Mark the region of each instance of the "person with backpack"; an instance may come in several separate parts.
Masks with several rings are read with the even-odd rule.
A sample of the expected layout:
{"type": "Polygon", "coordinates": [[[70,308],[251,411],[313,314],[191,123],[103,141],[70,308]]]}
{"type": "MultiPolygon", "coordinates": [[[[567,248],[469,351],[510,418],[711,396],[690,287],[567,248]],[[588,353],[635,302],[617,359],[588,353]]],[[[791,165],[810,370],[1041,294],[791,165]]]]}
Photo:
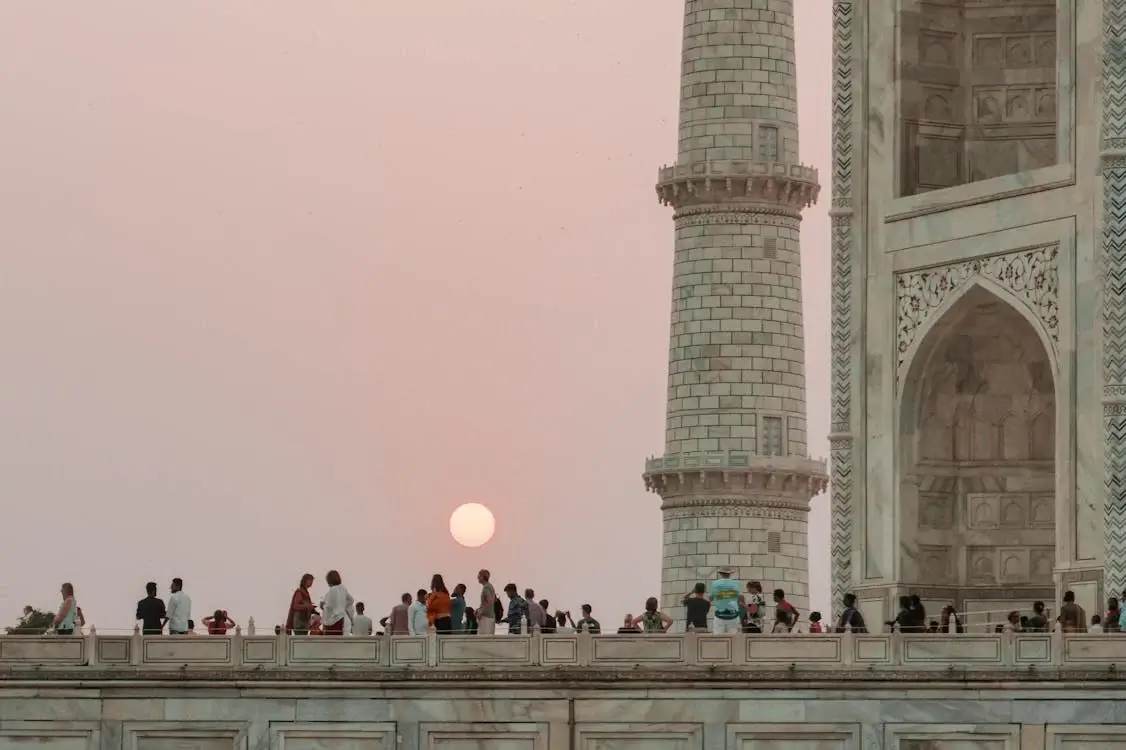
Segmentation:
{"type": "Polygon", "coordinates": [[[673,618],[658,610],[658,598],[650,597],[646,602],[645,613],[633,619],[632,624],[634,628],[640,627],[643,633],[649,634],[666,632],[673,625],[673,618]]]}
{"type": "Polygon", "coordinates": [[[856,605],[857,601],[856,595],[852,593],[848,593],[843,598],[844,609],[835,629],[836,633],[844,633],[848,631],[855,633],[866,633],[867,631],[865,622],[863,617],[856,605]]]}
{"type": "Polygon", "coordinates": [[[772,633],[791,633],[799,618],[799,613],[795,607],[785,599],[785,594],[784,590],[779,588],[774,590],[773,594],[776,610],[776,615],[775,622],[772,633]]]}

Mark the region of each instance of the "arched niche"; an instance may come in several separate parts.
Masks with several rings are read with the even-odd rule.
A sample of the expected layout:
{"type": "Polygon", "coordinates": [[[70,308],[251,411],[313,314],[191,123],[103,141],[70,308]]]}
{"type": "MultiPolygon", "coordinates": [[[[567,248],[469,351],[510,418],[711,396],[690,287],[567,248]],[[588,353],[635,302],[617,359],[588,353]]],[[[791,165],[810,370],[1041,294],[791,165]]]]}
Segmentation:
{"type": "Polygon", "coordinates": [[[1046,333],[1023,304],[987,281],[974,281],[940,310],[918,340],[900,390],[898,449],[898,487],[901,579],[906,585],[947,592],[952,602],[985,601],[1003,591],[1026,591],[1030,600],[1051,593],[1054,556],[1056,366],[1046,333]]]}

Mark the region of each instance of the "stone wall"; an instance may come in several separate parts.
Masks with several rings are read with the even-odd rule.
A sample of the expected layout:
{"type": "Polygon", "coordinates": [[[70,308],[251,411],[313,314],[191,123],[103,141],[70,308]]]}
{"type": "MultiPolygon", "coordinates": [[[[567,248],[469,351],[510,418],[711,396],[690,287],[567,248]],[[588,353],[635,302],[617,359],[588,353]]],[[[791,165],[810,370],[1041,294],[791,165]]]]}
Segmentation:
{"type": "Polygon", "coordinates": [[[1046,635],[867,637],[849,635],[761,638],[566,636],[441,639],[431,653],[428,639],[389,639],[206,637],[0,639],[0,750],[238,750],[993,750],[1120,750],[1126,747],[1126,715],[1113,662],[1126,660],[1126,638],[1046,635]],[[529,653],[559,657],[569,648],[602,666],[542,666],[513,661],[514,643],[532,648],[529,653]],[[389,662],[425,652],[434,665],[384,666],[348,658],[383,653],[389,662]],[[80,664],[97,656],[140,658],[144,664],[80,664]],[[754,666],[724,664],[722,656],[732,653],[754,655],[754,666]],[[271,655],[306,659],[300,664],[256,663],[271,655]]]}

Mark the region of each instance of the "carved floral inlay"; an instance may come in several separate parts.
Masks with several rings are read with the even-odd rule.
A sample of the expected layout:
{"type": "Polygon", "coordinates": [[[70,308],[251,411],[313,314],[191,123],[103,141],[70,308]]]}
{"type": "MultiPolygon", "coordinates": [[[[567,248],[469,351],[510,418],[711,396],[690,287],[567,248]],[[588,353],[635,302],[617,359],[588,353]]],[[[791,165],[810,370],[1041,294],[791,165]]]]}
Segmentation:
{"type": "Polygon", "coordinates": [[[896,278],[897,332],[897,372],[901,378],[908,363],[907,357],[918,334],[935,313],[953,294],[976,278],[985,278],[1006,289],[1025,304],[1041,322],[1053,341],[1053,346],[1058,346],[1059,328],[1058,244],[1006,254],[974,259],[946,266],[899,274],[896,278]]]}

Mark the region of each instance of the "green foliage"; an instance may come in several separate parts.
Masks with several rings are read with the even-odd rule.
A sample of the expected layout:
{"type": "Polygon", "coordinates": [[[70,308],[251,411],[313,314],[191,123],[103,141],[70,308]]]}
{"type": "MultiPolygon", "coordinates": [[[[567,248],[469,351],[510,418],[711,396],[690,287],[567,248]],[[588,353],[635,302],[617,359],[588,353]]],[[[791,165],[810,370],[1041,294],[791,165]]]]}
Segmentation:
{"type": "Polygon", "coordinates": [[[5,628],[7,635],[43,635],[52,625],[55,617],[54,613],[37,609],[29,605],[24,607],[22,615],[14,626],[10,626],[5,628]]]}

